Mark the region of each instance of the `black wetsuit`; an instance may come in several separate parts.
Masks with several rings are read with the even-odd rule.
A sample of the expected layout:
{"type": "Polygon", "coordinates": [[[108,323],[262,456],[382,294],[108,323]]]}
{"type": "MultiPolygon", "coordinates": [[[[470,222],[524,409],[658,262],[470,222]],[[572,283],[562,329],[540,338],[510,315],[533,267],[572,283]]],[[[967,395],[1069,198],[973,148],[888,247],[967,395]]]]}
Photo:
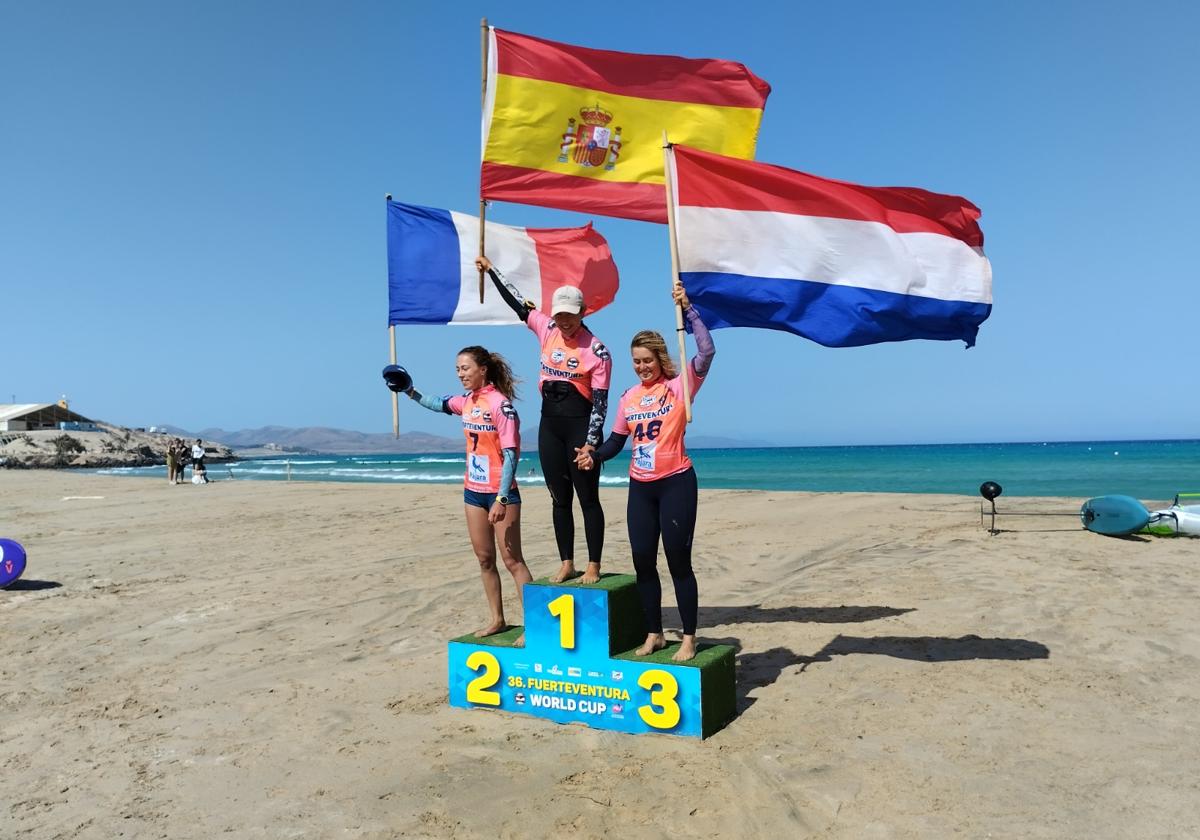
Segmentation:
{"type": "MultiPolygon", "coordinates": [[[[589,443],[596,447],[601,441],[607,406],[608,389],[593,389],[591,402],[567,381],[546,381],[541,388],[542,402],[538,436],[538,452],[546,485],[552,497],[552,518],[560,560],[573,560],[575,528],[573,513],[573,497],[578,496],[583,516],[589,563],[599,564],[602,556],[605,522],[599,498],[599,470],[581,471],[575,464],[575,449],[589,443]]],[[[519,291],[506,283],[494,268],[488,274],[504,300],[523,322],[527,321],[532,305],[527,305],[519,291]]],[[[585,337],[595,340],[586,327],[581,327],[585,337]]]]}

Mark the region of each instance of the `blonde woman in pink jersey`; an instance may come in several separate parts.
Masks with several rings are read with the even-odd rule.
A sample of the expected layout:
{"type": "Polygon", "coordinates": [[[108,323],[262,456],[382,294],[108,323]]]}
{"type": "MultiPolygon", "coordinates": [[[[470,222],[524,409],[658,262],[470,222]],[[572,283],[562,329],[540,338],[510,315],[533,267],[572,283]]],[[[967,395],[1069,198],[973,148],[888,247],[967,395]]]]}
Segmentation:
{"type": "Polygon", "coordinates": [[[597,464],[618,455],[630,436],[635,440],[631,459],[627,515],[628,532],[639,590],[649,633],[636,654],[645,656],[668,646],[663,633],[660,581],[657,568],[658,545],[661,538],[680,611],[683,634],[679,649],[671,657],[676,661],[687,661],[695,657],[698,610],[698,587],[690,559],[697,512],[697,477],[683,442],[687,427],[682,375],[688,375],[689,392],[693,399],[703,384],[716,350],[707,329],[691,305],[682,286],[677,280],[672,297],[683,309],[698,349],[683,374],[678,375],[661,334],[651,331],[640,331],[631,342],[632,364],[639,383],[625,392],[616,404],[616,417],[610,438],[593,451],[577,449],[577,462],[581,469],[593,470],[597,464]]]}
{"type": "MultiPolygon", "coordinates": [[[[463,348],[456,358],[456,372],[466,394],[450,397],[424,396],[410,385],[404,393],[429,410],[461,416],[466,448],[467,467],[464,479],[464,508],[470,540],[479,564],[483,586],[491,614],[489,620],[475,635],[483,637],[501,632],[508,627],[503,608],[501,581],[496,564],[497,542],[500,548],[500,556],[517,589],[518,603],[523,597],[522,585],[533,580],[522,555],[520,524],[521,501],[516,481],[516,469],[520,454],[519,417],[512,403],[515,393],[514,379],[508,364],[501,356],[478,346],[463,348]]],[[[514,643],[519,647],[524,641],[523,635],[514,643]]]]}

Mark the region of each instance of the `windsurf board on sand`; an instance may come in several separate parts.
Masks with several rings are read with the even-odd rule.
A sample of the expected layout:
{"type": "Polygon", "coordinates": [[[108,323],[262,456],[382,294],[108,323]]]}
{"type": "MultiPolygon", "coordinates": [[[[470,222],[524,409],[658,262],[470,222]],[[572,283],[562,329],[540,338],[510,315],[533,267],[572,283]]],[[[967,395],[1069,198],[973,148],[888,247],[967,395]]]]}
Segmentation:
{"type": "Polygon", "coordinates": [[[1150,513],[1140,501],[1131,497],[1122,495],[1109,495],[1088,500],[1082,506],[1080,512],[1081,521],[1087,530],[1105,535],[1120,536],[1131,534],[1145,527],[1150,520],[1150,513]]]}

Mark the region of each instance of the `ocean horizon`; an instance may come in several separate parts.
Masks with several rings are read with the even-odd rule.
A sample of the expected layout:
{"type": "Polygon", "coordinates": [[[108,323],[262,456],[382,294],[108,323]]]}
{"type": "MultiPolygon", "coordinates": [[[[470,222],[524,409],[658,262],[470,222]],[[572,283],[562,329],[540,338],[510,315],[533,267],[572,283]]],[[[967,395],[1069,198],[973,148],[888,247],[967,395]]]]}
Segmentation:
{"type": "MultiPolygon", "coordinates": [[[[998,481],[1007,496],[1062,496],[1086,498],[1117,493],[1157,501],[1170,499],[1178,492],[1200,492],[1200,439],[1150,440],[735,448],[689,449],[702,488],[786,491],[927,493],[977,495],[981,482],[998,481]]],[[[460,483],[466,465],[463,454],[441,453],[346,455],[284,454],[209,465],[209,475],[212,480],[315,481],[358,483],[460,483]]],[[[627,452],[604,466],[601,485],[627,486],[627,452]]],[[[540,462],[534,452],[522,454],[518,475],[518,484],[542,483],[540,462]]],[[[89,471],[106,475],[165,477],[165,466],[101,468],[89,471]]]]}

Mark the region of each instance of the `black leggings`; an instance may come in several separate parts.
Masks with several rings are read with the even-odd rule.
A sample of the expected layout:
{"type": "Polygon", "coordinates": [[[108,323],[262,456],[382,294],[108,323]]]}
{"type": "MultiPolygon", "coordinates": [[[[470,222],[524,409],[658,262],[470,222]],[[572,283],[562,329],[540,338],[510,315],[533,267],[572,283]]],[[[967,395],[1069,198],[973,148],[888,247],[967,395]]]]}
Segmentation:
{"type": "Polygon", "coordinates": [[[603,547],[605,520],[599,497],[599,469],[580,471],[575,464],[575,448],[585,445],[589,420],[588,416],[568,417],[542,415],[539,427],[538,452],[546,484],[552,498],[552,518],[560,560],[573,560],[575,528],[572,504],[573,496],[577,495],[582,509],[589,562],[600,564],[603,547]]]}
{"type": "Polygon", "coordinates": [[[660,535],[673,581],[684,635],[695,635],[698,610],[698,588],[691,562],[691,551],[697,511],[697,478],[693,467],[683,472],[651,482],[642,482],[631,479],[629,485],[627,523],[638,587],[649,632],[662,633],[661,586],[657,569],[658,544],[660,535]]]}

